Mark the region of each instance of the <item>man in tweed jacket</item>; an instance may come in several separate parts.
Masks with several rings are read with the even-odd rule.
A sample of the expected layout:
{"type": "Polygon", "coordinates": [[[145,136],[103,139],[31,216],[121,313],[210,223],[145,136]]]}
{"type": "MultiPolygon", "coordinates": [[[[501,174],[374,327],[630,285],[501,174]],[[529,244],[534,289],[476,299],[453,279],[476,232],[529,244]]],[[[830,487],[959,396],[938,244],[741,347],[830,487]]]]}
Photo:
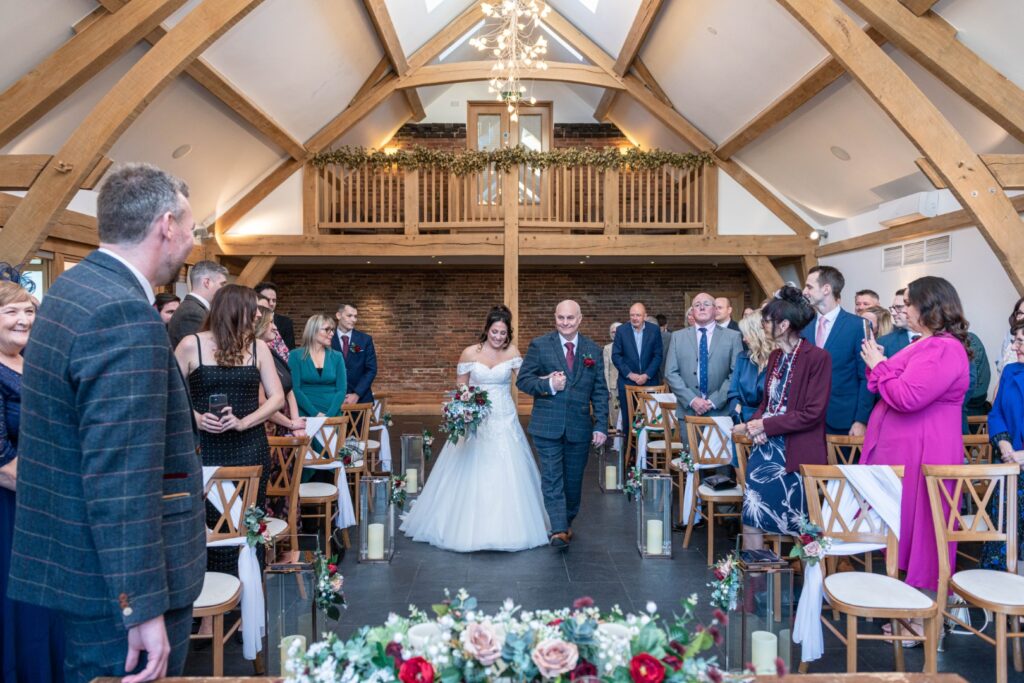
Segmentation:
{"type": "Polygon", "coordinates": [[[193,220],[184,183],[151,166],[136,164],[113,170],[98,195],[99,249],[55,281],[42,302],[25,356],[17,509],[9,589],[10,597],[61,611],[64,620],[67,644],[67,680],[84,682],[100,676],[123,676],[130,683],[181,674],[187,653],[192,604],[201,591],[205,570],[205,537],[201,471],[196,453],[191,406],[163,324],[153,305],[153,287],[172,282],[192,247],[193,220]]]}
{"type": "Polygon", "coordinates": [[[604,377],[602,349],[595,343],[577,332],[583,319],[579,306],[574,300],[558,303],[555,314],[557,331],[532,340],[518,375],[517,388],[535,397],[528,429],[540,460],[544,502],[551,526],[550,541],[552,546],[562,548],[567,546],[572,537],[571,525],[580,508],[583,474],[588,458],[590,444],[601,445],[606,440],[608,419],[607,385],[604,377]]]}

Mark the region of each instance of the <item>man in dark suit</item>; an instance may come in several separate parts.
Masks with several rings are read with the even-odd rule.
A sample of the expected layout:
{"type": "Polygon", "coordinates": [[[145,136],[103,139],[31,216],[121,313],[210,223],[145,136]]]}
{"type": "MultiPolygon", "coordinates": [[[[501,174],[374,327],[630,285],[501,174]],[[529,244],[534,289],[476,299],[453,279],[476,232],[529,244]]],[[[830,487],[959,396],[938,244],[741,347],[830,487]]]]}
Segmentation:
{"type": "Polygon", "coordinates": [[[276,311],[276,307],[278,304],[278,287],[273,282],[265,281],[256,285],[255,290],[259,296],[267,301],[268,306],[274,313],[274,323],[278,330],[278,332],[288,349],[292,351],[295,347],[294,325],[292,319],[276,311]]]}
{"type": "Polygon", "coordinates": [[[535,398],[528,429],[539,457],[542,481],[542,492],[551,527],[550,540],[552,547],[566,548],[572,537],[571,525],[580,508],[583,477],[591,443],[600,446],[607,439],[608,405],[601,347],[578,332],[583,316],[576,301],[567,300],[558,304],[555,313],[556,331],[533,339],[518,374],[517,388],[535,398]]]}
{"type": "Polygon", "coordinates": [[[805,340],[829,352],[832,359],[832,381],[826,417],[826,432],[833,434],[863,436],[873,404],[873,396],[867,387],[864,361],[861,356],[861,347],[864,336],[863,319],[842,309],[838,303],[846,280],[839,270],[831,266],[816,266],[809,271],[805,282],[804,295],[817,313],[815,321],[803,330],[802,335],[805,340]]]}
{"type": "Polygon", "coordinates": [[[739,332],[739,328],[738,323],[732,318],[733,310],[729,297],[717,297],[715,300],[715,321],[718,326],[739,332]]]}
{"type": "Polygon", "coordinates": [[[638,301],[629,308],[630,325],[622,325],[616,330],[612,351],[612,363],[618,371],[617,387],[619,402],[624,414],[628,416],[626,386],[638,386],[657,385],[660,381],[661,368],[664,355],[660,330],[658,325],[646,321],[646,306],[638,301]]]}
{"type": "Polygon", "coordinates": [[[227,281],[228,270],[216,262],[203,260],[196,263],[190,271],[189,280],[192,290],[184,299],[172,317],[167,327],[172,349],[176,348],[183,338],[200,331],[210,308],[214,295],[227,281]]]}
{"type": "Polygon", "coordinates": [[[24,419],[21,426],[16,517],[9,588],[10,597],[61,611],[67,640],[67,681],[76,682],[140,672],[134,681],[181,675],[188,649],[192,605],[202,590],[206,566],[203,485],[189,398],[160,316],[153,307],[153,288],[172,282],[191,249],[194,223],[184,183],[149,165],[135,164],[114,169],[108,176],[98,196],[99,249],[57,279],[42,302],[26,352],[22,395],[24,419]]]}
{"type": "Polygon", "coordinates": [[[373,403],[372,383],[377,373],[377,362],[374,344],[371,336],[355,329],[359,311],[351,305],[341,303],[336,313],[338,323],[336,332],[332,340],[332,347],[343,354],[345,361],[348,387],[344,404],[373,403]]]}
{"type": "Polygon", "coordinates": [[[895,293],[892,304],[889,309],[892,315],[893,331],[876,339],[878,344],[882,346],[886,357],[891,358],[894,354],[907,346],[920,335],[909,328],[905,298],[906,289],[900,289],[895,293]]]}

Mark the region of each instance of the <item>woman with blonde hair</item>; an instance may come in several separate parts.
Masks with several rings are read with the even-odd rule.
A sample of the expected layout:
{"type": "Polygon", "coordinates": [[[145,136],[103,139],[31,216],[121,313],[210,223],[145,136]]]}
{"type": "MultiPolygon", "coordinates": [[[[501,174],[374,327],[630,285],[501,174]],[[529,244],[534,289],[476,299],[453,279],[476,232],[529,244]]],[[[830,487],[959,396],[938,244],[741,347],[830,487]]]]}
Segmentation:
{"type": "Polygon", "coordinates": [[[750,420],[760,404],[764,394],[765,372],[769,356],[776,346],[765,333],[760,310],[755,310],[740,320],[739,325],[745,348],[737,358],[732,377],[728,398],[730,402],[730,415],[735,415],[738,422],[746,422],[750,420]]]}
{"type": "Polygon", "coordinates": [[[858,313],[862,318],[867,319],[870,323],[872,328],[873,334],[876,339],[891,333],[894,328],[892,316],[888,310],[879,306],[871,306],[858,313]]]}
{"type": "Polygon", "coordinates": [[[301,346],[289,353],[289,367],[291,371],[293,391],[296,398],[300,415],[304,417],[324,416],[335,417],[340,415],[347,388],[347,377],[343,355],[330,347],[336,329],[335,320],[326,314],[315,314],[308,319],[304,329],[301,346]]]}

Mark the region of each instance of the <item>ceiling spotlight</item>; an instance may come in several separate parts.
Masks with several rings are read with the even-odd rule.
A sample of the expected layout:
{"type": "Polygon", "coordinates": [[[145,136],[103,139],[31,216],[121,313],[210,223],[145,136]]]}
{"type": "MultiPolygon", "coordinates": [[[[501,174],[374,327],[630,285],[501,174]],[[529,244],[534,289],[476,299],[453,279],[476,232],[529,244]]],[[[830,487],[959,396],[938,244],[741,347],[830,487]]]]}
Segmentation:
{"type": "Polygon", "coordinates": [[[848,161],[851,159],[851,155],[844,149],[836,145],[830,147],[831,153],[837,158],[842,161],[848,161]]]}
{"type": "Polygon", "coordinates": [[[809,236],[810,240],[818,241],[823,239],[827,239],[829,235],[828,231],[824,229],[816,229],[811,232],[809,236]]]}
{"type": "Polygon", "coordinates": [[[585,261],[579,261],[579,264],[585,264],[585,261]]]}
{"type": "Polygon", "coordinates": [[[183,144],[178,147],[172,152],[172,159],[179,159],[184,157],[188,155],[192,150],[192,146],[189,144],[183,144]]]}
{"type": "Polygon", "coordinates": [[[369,260],[368,261],[367,259],[366,264],[370,264],[373,262],[369,260]]]}

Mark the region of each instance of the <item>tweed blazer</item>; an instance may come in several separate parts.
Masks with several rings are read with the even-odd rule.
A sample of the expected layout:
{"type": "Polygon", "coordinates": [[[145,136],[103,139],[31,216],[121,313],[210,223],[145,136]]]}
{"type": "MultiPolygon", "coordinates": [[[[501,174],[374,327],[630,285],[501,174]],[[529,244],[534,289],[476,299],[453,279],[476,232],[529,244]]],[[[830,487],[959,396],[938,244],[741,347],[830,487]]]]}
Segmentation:
{"type": "MultiPolygon", "coordinates": [[[[679,416],[695,414],[689,404],[699,395],[697,327],[692,326],[672,332],[672,337],[665,374],[666,381],[678,400],[678,412],[679,416]]],[[[738,356],[742,351],[741,334],[727,328],[717,327],[710,338],[708,364],[708,399],[716,406],[707,415],[727,415],[728,399],[732,373],[738,356]]]]}
{"type": "Polygon", "coordinates": [[[183,338],[200,331],[208,313],[207,308],[196,298],[190,293],[183,300],[169,321],[167,328],[172,350],[176,348],[183,338]]]}
{"type": "Polygon", "coordinates": [[[25,354],[15,528],[9,584],[11,598],[86,617],[120,616],[126,629],[194,602],[201,590],[206,567],[203,489],[190,402],[163,324],[134,275],[121,263],[107,254],[95,251],[73,269],[59,277],[42,301],[25,354]]]}
{"type": "Polygon", "coordinates": [[[579,333],[573,372],[569,373],[559,334],[554,332],[532,339],[518,374],[517,387],[535,398],[527,433],[537,437],[556,439],[564,438],[571,442],[591,441],[593,432],[607,433],[608,413],[607,386],[604,375],[602,349],[590,339],[579,333]],[[556,371],[567,373],[567,384],[563,391],[552,394],[547,376],[556,371]],[[593,360],[593,366],[587,367],[587,359],[593,360]]]}

